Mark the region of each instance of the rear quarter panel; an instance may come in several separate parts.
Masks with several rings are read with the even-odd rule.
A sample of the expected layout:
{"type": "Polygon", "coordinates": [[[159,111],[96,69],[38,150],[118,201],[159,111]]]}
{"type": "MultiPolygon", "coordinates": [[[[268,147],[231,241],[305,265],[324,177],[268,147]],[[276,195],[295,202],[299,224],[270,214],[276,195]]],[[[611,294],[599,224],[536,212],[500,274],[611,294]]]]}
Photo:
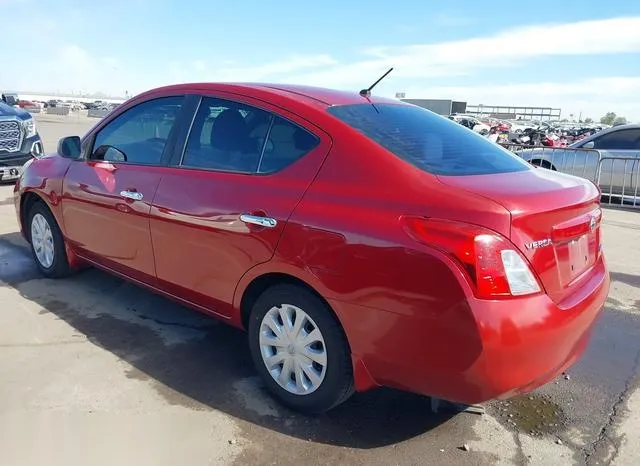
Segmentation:
{"type": "Polygon", "coordinates": [[[403,348],[422,348],[418,353],[421,366],[443,368],[446,353],[447,371],[459,371],[470,365],[481,349],[475,320],[467,304],[469,288],[460,269],[441,253],[412,239],[403,229],[400,220],[402,214],[431,216],[464,220],[472,217],[474,211],[484,211],[484,220],[498,230],[508,228],[503,207],[487,205],[487,200],[462,191],[455,195],[434,177],[418,170],[369,144],[360,145],[355,138],[341,138],[334,135],[334,145],[320,172],[289,220],[272,261],[250,271],[240,282],[235,304],[237,308],[243,291],[252,279],[265,272],[280,272],[296,276],[318,291],[331,305],[349,338],[352,354],[374,370],[373,376],[380,382],[390,382],[379,376],[383,367],[393,367],[403,348]]]}

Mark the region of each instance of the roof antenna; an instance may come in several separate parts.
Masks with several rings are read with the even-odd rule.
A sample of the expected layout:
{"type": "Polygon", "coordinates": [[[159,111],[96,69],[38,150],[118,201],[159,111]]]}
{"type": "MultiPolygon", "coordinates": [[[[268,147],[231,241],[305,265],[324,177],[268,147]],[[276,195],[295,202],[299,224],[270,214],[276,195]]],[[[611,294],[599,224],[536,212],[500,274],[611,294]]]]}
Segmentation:
{"type": "Polygon", "coordinates": [[[371,90],[381,81],[392,71],[393,71],[393,67],[386,72],[376,81],[368,88],[367,89],[363,89],[358,93],[362,96],[367,98],[371,96],[371,90]]]}

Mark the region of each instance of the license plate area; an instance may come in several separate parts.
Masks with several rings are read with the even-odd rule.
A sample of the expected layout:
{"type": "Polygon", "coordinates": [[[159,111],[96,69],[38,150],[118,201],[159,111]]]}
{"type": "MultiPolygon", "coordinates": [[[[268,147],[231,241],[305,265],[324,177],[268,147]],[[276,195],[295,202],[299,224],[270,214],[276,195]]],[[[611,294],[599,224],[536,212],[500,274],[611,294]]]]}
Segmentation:
{"type": "Polygon", "coordinates": [[[22,168],[20,167],[1,167],[0,170],[0,179],[5,180],[11,180],[19,178],[22,172],[22,168]]]}
{"type": "Polygon", "coordinates": [[[561,284],[565,287],[569,286],[595,264],[597,257],[597,239],[596,235],[586,234],[556,246],[556,257],[558,261],[561,284]]]}

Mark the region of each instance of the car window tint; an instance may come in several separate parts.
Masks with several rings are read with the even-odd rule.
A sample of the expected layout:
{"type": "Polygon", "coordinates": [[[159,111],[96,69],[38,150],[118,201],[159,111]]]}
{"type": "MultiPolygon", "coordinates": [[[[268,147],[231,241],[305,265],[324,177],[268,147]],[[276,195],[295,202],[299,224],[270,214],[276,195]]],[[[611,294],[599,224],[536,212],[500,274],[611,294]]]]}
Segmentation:
{"type": "MultiPolygon", "coordinates": [[[[97,133],[93,147],[94,154],[99,147],[105,145],[114,147],[126,155],[128,163],[141,164],[160,164],[167,140],[176,120],[183,101],[183,97],[173,96],[148,101],[133,107],[117,117],[97,133]]],[[[106,155],[114,151],[104,151],[106,155]]],[[[92,156],[93,159],[101,157],[92,156]]]]}
{"type": "Polygon", "coordinates": [[[528,170],[531,166],[519,157],[476,133],[453,121],[422,108],[416,106],[397,104],[354,104],[328,107],[328,112],[365,135],[398,157],[429,173],[440,175],[475,175],[514,172],[528,170]]]}
{"type": "Polygon", "coordinates": [[[299,126],[287,120],[276,116],[270,129],[258,170],[261,173],[271,173],[279,171],[287,167],[317,147],[320,141],[317,137],[299,126]]]}
{"type": "Polygon", "coordinates": [[[188,167],[247,173],[273,173],[290,165],[318,145],[319,140],[307,131],[285,119],[264,110],[242,103],[208,97],[203,99],[194,120],[181,165],[188,167]]]}
{"type": "Polygon", "coordinates": [[[202,100],[193,122],[181,165],[189,167],[248,173],[255,173],[257,169],[264,144],[265,136],[272,121],[272,114],[266,111],[240,103],[226,100],[206,97],[202,100]]]}
{"type": "Polygon", "coordinates": [[[640,129],[631,129],[627,130],[621,130],[608,133],[594,139],[594,148],[604,150],[640,150],[640,129]]]}

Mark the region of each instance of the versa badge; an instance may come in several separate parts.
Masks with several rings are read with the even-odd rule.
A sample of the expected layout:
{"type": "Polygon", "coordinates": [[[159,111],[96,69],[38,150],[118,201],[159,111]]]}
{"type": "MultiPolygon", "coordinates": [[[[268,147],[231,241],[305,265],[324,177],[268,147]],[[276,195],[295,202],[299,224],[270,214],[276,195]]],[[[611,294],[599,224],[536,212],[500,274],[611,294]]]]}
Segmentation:
{"type": "Polygon", "coordinates": [[[526,249],[530,250],[532,249],[536,249],[549,246],[552,244],[552,240],[548,238],[547,238],[545,239],[544,239],[532,242],[526,243],[525,244],[526,249]]]}

